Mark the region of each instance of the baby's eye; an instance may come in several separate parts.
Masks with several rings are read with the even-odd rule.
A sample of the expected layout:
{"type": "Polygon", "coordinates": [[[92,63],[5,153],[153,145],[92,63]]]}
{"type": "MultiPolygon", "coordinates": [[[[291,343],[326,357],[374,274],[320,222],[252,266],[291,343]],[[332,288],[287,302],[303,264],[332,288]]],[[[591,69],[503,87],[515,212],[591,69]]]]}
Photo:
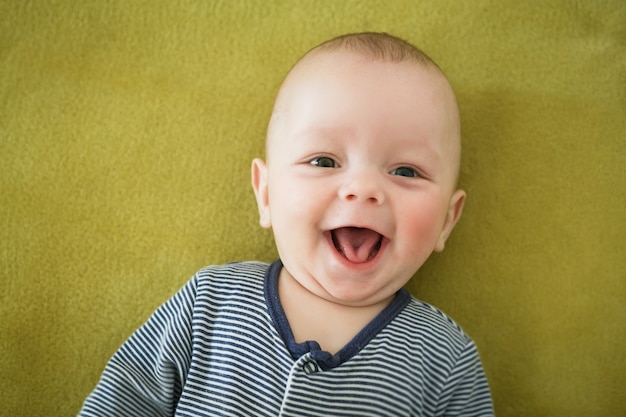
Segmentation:
{"type": "Polygon", "coordinates": [[[421,175],[415,169],[408,167],[399,167],[391,171],[391,174],[394,175],[413,178],[415,177],[419,177],[421,175]]]}
{"type": "Polygon", "coordinates": [[[338,164],[331,158],[322,156],[323,157],[317,157],[311,160],[310,163],[312,165],[323,168],[338,168],[338,164]]]}

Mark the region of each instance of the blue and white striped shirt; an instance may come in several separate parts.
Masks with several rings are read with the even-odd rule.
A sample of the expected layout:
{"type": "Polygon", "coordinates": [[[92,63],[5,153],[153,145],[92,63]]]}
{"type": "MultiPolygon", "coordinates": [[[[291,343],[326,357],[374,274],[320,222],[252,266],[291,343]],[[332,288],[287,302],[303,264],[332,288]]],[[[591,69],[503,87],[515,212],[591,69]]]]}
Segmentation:
{"type": "Polygon", "coordinates": [[[180,291],[156,311],[146,323],[135,332],[110,360],[97,386],[83,406],[80,416],[374,416],[493,416],[493,410],[487,381],[474,343],[454,322],[438,310],[412,297],[402,289],[389,306],[335,356],[323,351],[317,342],[296,343],[278,297],[278,277],[282,264],[278,261],[271,265],[255,262],[235,263],[205,268],[197,273],[180,291]]]}

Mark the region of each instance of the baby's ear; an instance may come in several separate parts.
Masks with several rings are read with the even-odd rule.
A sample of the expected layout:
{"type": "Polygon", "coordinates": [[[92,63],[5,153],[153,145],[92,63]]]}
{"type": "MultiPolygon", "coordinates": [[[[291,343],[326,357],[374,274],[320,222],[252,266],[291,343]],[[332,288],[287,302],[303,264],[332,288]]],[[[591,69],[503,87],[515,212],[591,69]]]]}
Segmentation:
{"type": "Polygon", "coordinates": [[[260,225],[265,228],[271,228],[271,223],[269,205],[267,174],[267,166],[263,160],[255,158],[252,163],[251,177],[252,187],[253,187],[257,202],[260,219],[260,225]]]}
{"type": "Polygon", "coordinates": [[[466,193],[461,190],[456,190],[451,197],[446,217],[439,239],[435,248],[436,253],[444,250],[445,244],[454,227],[457,223],[461,215],[466,197],[466,193]]]}

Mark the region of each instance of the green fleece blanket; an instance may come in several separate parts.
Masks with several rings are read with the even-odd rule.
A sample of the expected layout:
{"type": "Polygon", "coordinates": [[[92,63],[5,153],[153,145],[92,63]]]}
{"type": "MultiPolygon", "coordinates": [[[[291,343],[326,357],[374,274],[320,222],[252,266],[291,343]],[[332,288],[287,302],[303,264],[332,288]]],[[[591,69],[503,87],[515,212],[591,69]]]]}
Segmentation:
{"type": "Polygon", "coordinates": [[[431,258],[408,286],[415,295],[438,306],[459,322],[478,344],[490,382],[498,416],[617,416],[626,410],[626,298],[626,1],[558,1],[479,0],[315,1],[172,0],[42,1],[3,0],[0,11],[0,416],[73,416],[95,384],[108,358],[133,330],[201,266],[235,260],[275,259],[271,233],[260,228],[249,180],[250,160],[263,154],[265,129],[276,89],[291,64],[309,47],[336,34],[367,30],[392,32],[422,47],[445,69],[458,93],[463,119],[464,147],[461,186],[469,192],[465,213],[445,251],[431,258]]]}

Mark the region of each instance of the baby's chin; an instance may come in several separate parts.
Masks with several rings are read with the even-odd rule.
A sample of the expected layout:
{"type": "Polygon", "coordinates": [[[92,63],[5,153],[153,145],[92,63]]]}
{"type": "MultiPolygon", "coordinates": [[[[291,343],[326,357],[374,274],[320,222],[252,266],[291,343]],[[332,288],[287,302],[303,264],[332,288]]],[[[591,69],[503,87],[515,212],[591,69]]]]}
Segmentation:
{"type": "Polygon", "coordinates": [[[341,268],[327,274],[323,273],[314,277],[315,284],[311,291],[318,297],[337,306],[353,308],[375,308],[388,305],[394,297],[398,290],[402,289],[402,285],[394,286],[393,282],[382,282],[376,279],[375,275],[364,279],[361,274],[345,274],[345,268],[341,268]],[[343,278],[337,279],[338,273],[343,278]],[[348,277],[352,275],[353,279],[348,277]]]}

